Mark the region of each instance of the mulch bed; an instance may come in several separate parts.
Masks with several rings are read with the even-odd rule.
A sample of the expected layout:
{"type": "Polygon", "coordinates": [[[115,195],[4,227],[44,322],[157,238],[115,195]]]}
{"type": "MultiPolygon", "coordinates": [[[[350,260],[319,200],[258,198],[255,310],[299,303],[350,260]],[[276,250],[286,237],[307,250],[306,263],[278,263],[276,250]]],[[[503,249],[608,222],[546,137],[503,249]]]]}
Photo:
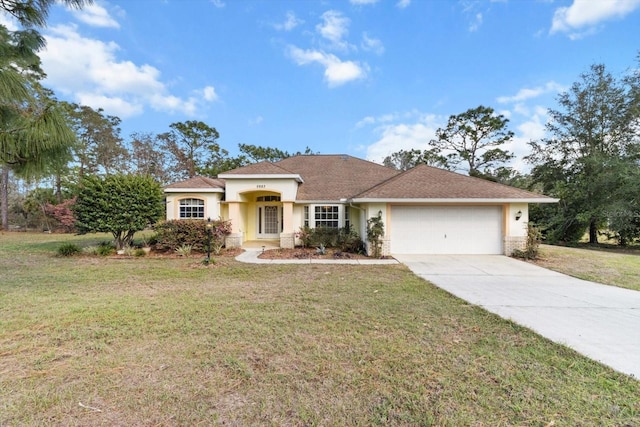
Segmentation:
{"type": "Polygon", "coordinates": [[[277,249],[266,250],[258,256],[258,258],[265,259],[369,259],[366,255],[343,252],[333,249],[326,249],[325,254],[320,254],[316,248],[297,248],[291,249],[279,248],[277,249]]]}

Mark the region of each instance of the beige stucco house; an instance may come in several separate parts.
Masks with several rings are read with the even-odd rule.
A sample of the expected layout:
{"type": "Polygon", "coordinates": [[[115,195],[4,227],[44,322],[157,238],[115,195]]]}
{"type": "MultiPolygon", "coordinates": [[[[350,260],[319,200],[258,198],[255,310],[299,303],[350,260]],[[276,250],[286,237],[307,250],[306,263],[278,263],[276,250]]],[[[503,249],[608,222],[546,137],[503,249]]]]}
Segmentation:
{"type": "Polygon", "coordinates": [[[301,155],[274,162],[261,162],[222,173],[217,178],[195,177],[166,187],[167,220],[221,218],[231,220],[232,234],[227,237],[227,247],[242,246],[246,241],[275,240],[283,247],[290,248],[297,244],[296,233],[302,227],[338,227],[351,226],[365,239],[367,219],[381,214],[385,228],[383,254],[511,254],[514,249],[523,248],[526,240],[529,203],[555,203],[557,199],[492,182],[424,165],[405,171],[400,171],[347,155],[301,155]]]}

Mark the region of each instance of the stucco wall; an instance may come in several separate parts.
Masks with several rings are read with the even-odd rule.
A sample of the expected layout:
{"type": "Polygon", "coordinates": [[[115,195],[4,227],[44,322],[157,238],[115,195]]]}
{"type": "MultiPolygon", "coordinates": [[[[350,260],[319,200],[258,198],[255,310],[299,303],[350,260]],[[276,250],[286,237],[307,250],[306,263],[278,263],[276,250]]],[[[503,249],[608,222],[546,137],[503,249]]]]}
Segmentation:
{"type": "Polygon", "coordinates": [[[179,208],[180,200],[192,198],[204,200],[205,204],[204,209],[204,218],[218,219],[218,218],[222,217],[220,203],[221,197],[221,193],[194,193],[191,192],[187,193],[166,193],[166,219],[169,220],[179,219],[179,208]]]}

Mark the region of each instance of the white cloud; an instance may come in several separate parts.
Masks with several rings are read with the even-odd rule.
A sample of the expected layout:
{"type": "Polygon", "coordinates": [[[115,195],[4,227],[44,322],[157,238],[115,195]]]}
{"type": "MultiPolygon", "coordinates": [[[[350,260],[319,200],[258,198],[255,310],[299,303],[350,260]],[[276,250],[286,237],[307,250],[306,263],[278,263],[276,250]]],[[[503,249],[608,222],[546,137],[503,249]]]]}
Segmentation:
{"type": "Polygon", "coordinates": [[[83,7],[82,9],[72,9],[73,14],[75,15],[77,19],[84,23],[96,27],[117,28],[121,27],[115,19],[111,17],[108,11],[102,6],[100,4],[94,3],[83,7]]]}
{"type": "Polygon", "coordinates": [[[218,8],[222,8],[225,7],[225,3],[221,0],[210,0],[213,5],[218,8]]]}
{"type": "MultiPolygon", "coordinates": [[[[617,18],[622,18],[632,12],[640,6],[640,0],[574,0],[570,7],[559,7],[554,13],[550,33],[563,32],[568,32],[586,27],[592,27],[604,21],[617,18]]],[[[581,38],[585,33],[572,34],[572,38],[581,38]]]]}
{"type": "Polygon", "coordinates": [[[482,24],[483,20],[483,16],[482,13],[476,13],[476,14],[473,20],[469,26],[469,30],[470,32],[474,32],[478,30],[482,24]]]}
{"type": "MultiPolygon", "coordinates": [[[[432,139],[434,139],[437,128],[441,126],[442,119],[437,116],[430,114],[420,114],[413,111],[409,113],[384,115],[378,118],[369,117],[364,119],[368,124],[381,123],[381,125],[374,130],[379,135],[378,140],[367,147],[366,154],[366,158],[371,161],[382,162],[384,158],[392,153],[402,150],[418,149],[423,150],[428,148],[428,142],[432,139]],[[408,118],[409,117],[414,117],[411,123],[389,123],[389,122],[408,118]],[[420,116],[415,117],[416,113],[420,116]]],[[[363,121],[360,121],[355,127],[362,126],[363,121]]]]}
{"type": "Polygon", "coordinates": [[[374,4],[378,2],[380,0],[350,0],[351,5],[352,4],[359,5],[365,5],[374,4]]]}
{"type": "Polygon", "coordinates": [[[363,33],[361,47],[366,51],[372,51],[380,56],[384,51],[384,47],[382,43],[379,39],[371,38],[366,34],[368,33],[363,33]]]}
{"type": "Polygon", "coordinates": [[[0,14],[0,25],[2,25],[6,27],[8,31],[17,31],[19,28],[17,21],[13,18],[3,13],[4,14],[0,14]]]}
{"type": "Polygon", "coordinates": [[[257,126],[261,124],[264,120],[264,118],[260,115],[259,115],[253,119],[249,120],[249,125],[253,127],[253,126],[257,126]]]}
{"type": "Polygon", "coordinates": [[[399,0],[396,4],[397,7],[402,9],[406,8],[410,5],[411,1],[412,0],[399,0]]]}
{"type": "Polygon", "coordinates": [[[285,31],[290,31],[300,25],[304,23],[304,21],[296,17],[295,13],[290,11],[286,13],[286,20],[282,23],[274,24],[274,28],[278,30],[285,31]]]}
{"type": "Polygon", "coordinates": [[[368,69],[368,65],[350,61],[343,61],[335,55],[315,50],[304,50],[294,46],[289,46],[289,54],[294,61],[299,65],[307,65],[313,63],[321,64],[325,69],[324,73],[325,79],[330,87],[336,87],[351,81],[362,79],[366,77],[368,69]]]}
{"type": "Polygon", "coordinates": [[[545,85],[532,88],[524,88],[519,90],[515,95],[511,96],[502,96],[497,98],[497,102],[502,104],[507,103],[515,103],[538,97],[545,94],[552,93],[558,93],[567,89],[565,87],[553,81],[548,81],[545,85]]]}
{"type": "Polygon", "coordinates": [[[76,101],[81,105],[92,106],[95,108],[101,108],[109,114],[114,114],[120,117],[129,117],[141,114],[144,108],[142,104],[135,102],[129,102],[119,97],[108,97],[103,95],[91,93],[80,92],[76,94],[76,101]],[[119,114],[111,113],[113,112],[117,112],[119,114]]]}
{"type": "Polygon", "coordinates": [[[342,15],[341,11],[329,10],[322,14],[321,19],[322,17],[323,22],[315,26],[320,35],[331,42],[333,47],[339,49],[344,49],[348,48],[348,44],[342,39],[348,35],[348,28],[350,23],[350,19],[342,15]]]}
{"type": "Polygon", "coordinates": [[[218,96],[213,86],[206,86],[202,91],[202,98],[206,101],[212,102],[218,100],[218,96]]]}
{"type": "Polygon", "coordinates": [[[147,64],[138,65],[130,61],[118,59],[119,46],[113,42],[106,42],[81,36],[75,26],[59,26],[51,29],[46,36],[47,46],[40,54],[44,69],[47,74],[46,84],[77,102],[96,108],[102,108],[108,113],[124,118],[143,113],[145,105],[160,111],[171,112],[181,112],[187,115],[192,115],[196,113],[198,105],[204,102],[217,100],[217,96],[213,87],[209,86],[198,92],[198,97],[183,99],[170,94],[157,68],[147,64]]]}

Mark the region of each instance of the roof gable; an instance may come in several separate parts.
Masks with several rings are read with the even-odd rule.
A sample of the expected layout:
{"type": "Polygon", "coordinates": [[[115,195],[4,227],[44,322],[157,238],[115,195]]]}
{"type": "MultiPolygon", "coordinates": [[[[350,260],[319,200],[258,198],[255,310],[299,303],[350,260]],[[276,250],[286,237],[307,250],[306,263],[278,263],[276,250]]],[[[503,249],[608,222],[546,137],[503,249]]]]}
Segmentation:
{"type": "Polygon", "coordinates": [[[266,161],[261,161],[263,162],[256,163],[241,167],[219,174],[223,176],[232,175],[289,175],[294,174],[294,172],[287,170],[276,164],[266,161]]]}
{"type": "Polygon", "coordinates": [[[469,200],[478,199],[499,199],[506,200],[519,199],[523,201],[535,199],[547,199],[551,202],[556,200],[546,196],[517,188],[475,177],[468,176],[445,170],[421,164],[387,180],[357,195],[356,199],[465,199],[469,200]]]}
{"type": "Polygon", "coordinates": [[[299,185],[297,199],[304,201],[337,201],[341,199],[350,198],[382,181],[399,174],[397,170],[347,155],[298,155],[278,161],[276,165],[290,171],[298,174],[302,177],[304,182],[299,185]]]}
{"type": "Polygon", "coordinates": [[[201,189],[204,190],[209,189],[213,189],[224,190],[225,186],[225,181],[221,179],[217,179],[201,176],[197,176],[181,181],[169,185],[165,187],[165,190],[197,189],[201,189]]]}

